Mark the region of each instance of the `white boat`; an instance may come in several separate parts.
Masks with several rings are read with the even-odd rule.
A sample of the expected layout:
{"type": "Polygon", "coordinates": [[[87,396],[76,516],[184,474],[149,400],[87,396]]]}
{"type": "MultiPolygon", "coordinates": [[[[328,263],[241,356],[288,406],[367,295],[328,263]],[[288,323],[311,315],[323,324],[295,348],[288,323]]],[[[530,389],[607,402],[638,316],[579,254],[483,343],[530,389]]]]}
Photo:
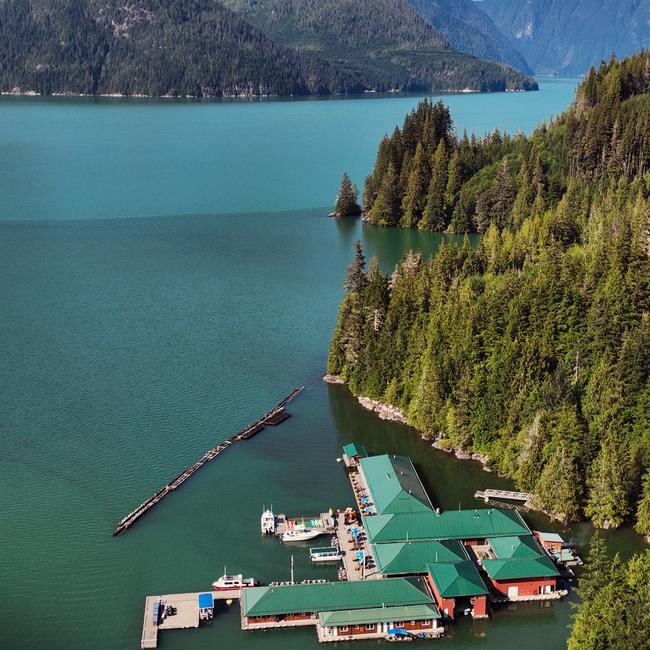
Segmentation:
{"type": "Polygon", "coordinates": [[[322,531],[306,528],[299,527],[288,530],[282,534],[281,538],[283,542],[291,542],[306,541],[314,538],[322,534],[322,531]]]}
{"type": "Polygon", "coordinates": [[[219,578],[212,583],[212,588],[218,591],[224,591],[258,586],[258,581],[253,578],[243,578],[243,574],[232,575],[228,575],[225,566],[224,568],[224,575],[219,578]]]}
{"type": "Polygon", "coordinates": [[[333,562],[340,561],[343,557],[343,555],[339,549],[335,547],[320,547],[318,548],[310,548],[309,553],[310,559],[314,562],[318,563],[323,562],[333,562]]]}
{"type": "Polygon", "coordinates": [[[261,516],[261,531],[263,534],[270,535],[275,533],[276,524],[275,515],[271,509],[265,509],[261,516]]]}

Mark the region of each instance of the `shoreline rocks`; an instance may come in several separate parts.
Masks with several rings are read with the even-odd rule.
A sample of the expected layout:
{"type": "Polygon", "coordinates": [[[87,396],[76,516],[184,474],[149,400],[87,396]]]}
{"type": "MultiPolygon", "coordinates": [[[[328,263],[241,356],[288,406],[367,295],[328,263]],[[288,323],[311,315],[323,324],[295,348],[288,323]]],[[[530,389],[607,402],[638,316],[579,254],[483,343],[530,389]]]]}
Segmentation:
{"type": "Polygon", "coordinates": [[[438,438],[430,445],[436,449],[446,453],[453,454],[460,460],[471,460],[476,461],[482,464],[483,470],[489,473],[494,471],[486,465],[490,461],[487,456],[479,453],[456,449],[441,444],[442,438],[438,438]]]}
{"type": "Polygon", "coordinates": [[[398,422],[404,424],[408,424],[405,414],[398,408],[360,395],[357,400],[364,408],[377,414],[380,419],[398,422]]]}
{"type": "Polygon", "coordinates": [[[321,379],[326,383],[340,385],[346,384],[345,383],[345,382],[340,375],[331,374],[327,374],[321,379]]]}

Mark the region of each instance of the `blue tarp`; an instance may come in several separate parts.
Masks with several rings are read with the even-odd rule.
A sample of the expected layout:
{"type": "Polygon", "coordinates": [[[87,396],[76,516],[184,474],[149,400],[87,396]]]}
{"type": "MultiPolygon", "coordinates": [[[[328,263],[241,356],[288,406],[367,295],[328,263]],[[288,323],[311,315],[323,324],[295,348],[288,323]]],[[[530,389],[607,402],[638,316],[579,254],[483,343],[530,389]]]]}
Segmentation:
{"type": "Polygon", "coordinates": [[[198,600],[199,608],[202,609],[213,608],[214,605],[213,600],[213,593],[203,593],[198,595],[198,600]]]}

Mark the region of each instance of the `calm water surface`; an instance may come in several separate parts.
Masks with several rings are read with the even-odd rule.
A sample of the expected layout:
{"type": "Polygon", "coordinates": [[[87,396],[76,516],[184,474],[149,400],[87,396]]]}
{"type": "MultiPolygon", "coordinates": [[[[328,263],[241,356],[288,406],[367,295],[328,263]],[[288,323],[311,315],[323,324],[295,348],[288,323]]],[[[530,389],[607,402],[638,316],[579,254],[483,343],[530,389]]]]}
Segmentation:
{"type": "MultiPolygon", "coordinates": [[[[364,227],[358,221],[340,222],[323,217],[345,167],[359,183],[370,166],[379,136],[394,127],[418,98],[407,98],[243,103],[167,103],[9,99],[0,101],[0,489],[3,508],[0,530],[0,633],[6,648],[138,648],[144,595],[206,589],[224,565],[266,581],[288,576],[291,549],[258,535],[262,504],[296,514],[351,504],[352,497],[343,471],[335,460],[341,444],[355,439],[374,450],[412,454],[435,500],[444,507],[471,506],[476,488],[509,484],[470,464],[431,450],[408,428],[379,421],[356,405],[345,389],[319,382],[353,241],[360,237],[388,272],[410,246],[434,253],[441,236],[364,227]],[[254,418],[293,387],[304,382],[307,390],[291,406],[292,419],[226,452],[119,539],[110,536],[116,521],[198,456],[254,418]]],[[[567,601],[554,606],[503,609],[487,623],[460,622],[440,647],[562,647],[570,614],[567,601]]],[[[575,82],[543,82],[541,93],[446,97],[458,126],[483,132],[495,126],[525,130],[569,105],[575,82]]],[[[199,630],[161,633],[160,648],[316,648],[314,630],[243,634],[239,629],[238,607],[222,608],[212,625],[199,630]]],[[[310,566],[304,549],[294,549],[298,577],[332,576],[332,569],[310,566]]],[[[620,530],[607,538],[627,555],[641,545],[632,532],[620,530]]],[[[572,528],[566,535],[583,544],[591,533],[585,525],[572,528]]],[[[550,526],[534,516],[530,524],[550,526]]]]}

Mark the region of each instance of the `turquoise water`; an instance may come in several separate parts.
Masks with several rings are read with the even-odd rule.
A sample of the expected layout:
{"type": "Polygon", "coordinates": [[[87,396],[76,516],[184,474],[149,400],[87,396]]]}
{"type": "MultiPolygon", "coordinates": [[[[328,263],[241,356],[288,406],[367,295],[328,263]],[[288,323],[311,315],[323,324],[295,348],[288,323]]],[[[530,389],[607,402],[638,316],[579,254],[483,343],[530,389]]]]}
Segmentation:
{"type": "MultiPolygon", "coordinates": [[[[0,99],[0,216],[18,219],[77,219],[81,218],[267,212],[331,206],[343,171],[347,170],[360,186],[372,166],[379,138],[402,122],[405,113],[418,103],[420,96],[390,97],[385,99],[369,98],[341,100],[244,102],[179,102],[175,101],[5,98],[0,99]]],[[[563,111],[571,100],[576,81],[543,81],[540,92],[478,95],[450,95],[442,97],[450,107],[458,130],[469,129],[481,134],[496,128],[529,131],[552,113],[563,111]]]]}
{"type": "MultiPolygon", "coordinates": [[[[223,564],[264,581],[288,577],[291,549],[259,536],[259,515],[264,504],[296,515],[351,504],[349,485],[336,459],[341,443],[356,439],[374,450],[412,454],[434,498],[444,507],[470,506],[476,488],[508,484],[476,466],[432,450],[406,427],[382,422],[361,409],[344,389],[319,382],[353,241],[360,237],[388,272],[409,246],[434,253],[441,236],[361,226],[359,221],[335,221],[322,216],[344,167],[360,181],[373,157],[377,136],[392,127],[418,98],[404,98],[247,104],[28,100],[0,100],[0,319],[0,492],[3,496],[3,524],[0,528],[1,623],[3,646],[13,648],[138,648],[145,595],[202,590],[221,573],[223,564]],[[142,519],[120,539],[110,536],[114,525],[125,514],[205,451],[255,418],[297,384],[306,384],[287,422],[229,450],[142,519]]],[[[503,610],[485,624],[461,622],[441,644],[460,648],[472,643],[493,648],[562,646],[570,609],[564,604],[503,610]]],[[[525,129],[569,103],[574,84],[554,81],[539,94],[447,97],[457,122],[482,131],[496,124],[525,129]]],[[[160,648],[316,648],[314,630],[243,634],[236,607],[220,611],[211,627],[160,634],[160,648]]],[[[298,577],[332,576],[332,568],[309,566],[305,548],[294,549],[298,577]]],[[[608,538],[627,554],[640,546],[636,536],[621,530],[608,538]]],[[[591,530],[579,525],[566,533],[583,544],[591,530]]]]}

